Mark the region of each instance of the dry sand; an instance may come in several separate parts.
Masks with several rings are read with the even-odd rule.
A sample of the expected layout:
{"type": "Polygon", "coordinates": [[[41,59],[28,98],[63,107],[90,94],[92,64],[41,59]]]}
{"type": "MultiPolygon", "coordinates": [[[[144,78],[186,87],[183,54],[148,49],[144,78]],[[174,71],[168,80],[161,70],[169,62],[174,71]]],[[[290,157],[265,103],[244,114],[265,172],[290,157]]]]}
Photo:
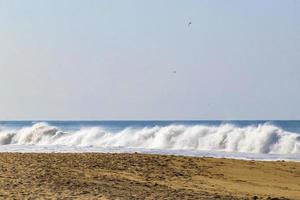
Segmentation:
{"type": "Polygon", "coordinates": [[[273,199],[300,199],[300,163],[292,162],[264,162],[209,158],[199,158],[176,156],[133,154],[119,154],[79,153],[64,154],[60,153],[42,154],[0,153],[0,199],[7,199],[122,199],[273,199]]]}

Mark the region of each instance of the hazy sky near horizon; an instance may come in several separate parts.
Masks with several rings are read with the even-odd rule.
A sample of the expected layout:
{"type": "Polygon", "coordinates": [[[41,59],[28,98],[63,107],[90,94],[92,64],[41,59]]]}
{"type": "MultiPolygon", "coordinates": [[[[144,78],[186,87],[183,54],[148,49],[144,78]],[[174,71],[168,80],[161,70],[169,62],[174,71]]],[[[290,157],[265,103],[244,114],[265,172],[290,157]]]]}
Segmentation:
{"type": "Polygon", "coordinates": [[[35,119],[212,119],[300,119],[300,1],[294,0],[239,1],[191,0],[153,0],[149,1],[133,0],[45,0],[41,1],[27,0],[0,0],[0,120],[35,119]],[[188,26],[190,20],[192,24],[188,26]]]}

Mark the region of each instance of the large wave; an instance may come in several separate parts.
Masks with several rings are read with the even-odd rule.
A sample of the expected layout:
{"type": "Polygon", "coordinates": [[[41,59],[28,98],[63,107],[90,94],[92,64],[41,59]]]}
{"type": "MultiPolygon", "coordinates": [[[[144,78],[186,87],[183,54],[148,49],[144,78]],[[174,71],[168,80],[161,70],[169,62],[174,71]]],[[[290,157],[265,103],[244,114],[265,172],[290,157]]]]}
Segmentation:
{"type": "Polygon", "coordinates": [[[195,125],[191,126],[181,125],[172,125],[161,127],[160,126],[139,128],[127,128],[116,133],[111,132],[103,128],[99,127],[83,128],[77,131],[65,132],[56,127],[51,126],[45,123],[39,123],[29,127],[23,128],[16,130],[10,130],[3,127],[0,131],[0,145],[54,145],[77,146],[81,147],[86,146],[106,148],[116,147],[135,148],[153,149],[174,150],[205,150],[250,153],[279,154],[291,154],[300,153],[300,135],[296,133],[288,132],[280,128],[270,124],[263,124],[255,126],[239,127],[229,124],[225,124],[218,126],[195,125]]]}

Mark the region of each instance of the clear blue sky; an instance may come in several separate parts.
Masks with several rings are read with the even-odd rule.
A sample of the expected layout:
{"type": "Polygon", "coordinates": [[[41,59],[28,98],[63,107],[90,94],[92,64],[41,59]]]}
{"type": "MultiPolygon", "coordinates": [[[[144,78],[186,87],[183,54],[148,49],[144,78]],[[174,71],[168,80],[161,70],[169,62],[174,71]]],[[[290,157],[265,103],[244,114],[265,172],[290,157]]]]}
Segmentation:
{"type": "Polygon", "coordinates": [[[41,1],[27,0],[0,0],[0,120],[23,119],[300,119],[300,1],[294,0],[239,1],[189,0],[153,0],[149,1],[133,0],[45,0],[41,1]],[[192,25],[188,26],[190,20],[192,25]]]}

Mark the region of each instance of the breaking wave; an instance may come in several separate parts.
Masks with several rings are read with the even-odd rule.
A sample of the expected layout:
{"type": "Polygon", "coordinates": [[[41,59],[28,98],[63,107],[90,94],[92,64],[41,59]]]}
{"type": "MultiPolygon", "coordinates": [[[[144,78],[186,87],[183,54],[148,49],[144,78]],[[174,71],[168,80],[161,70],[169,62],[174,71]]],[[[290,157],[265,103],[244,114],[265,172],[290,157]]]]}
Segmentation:
{"type": "Polygon", "coordinates": [[[83,128],[77,131],[65,132],[56,127],[43,123],[39,123],[29,127],[27,127],[16,130],[11,130],[4,128],[0,129],[0,145],[58,145],[83,147],[87,146],[92,147],[111,148],[116,147],[154,149],[171,150],[194,150],[235,152],[248,153],[279,154],[296,154],[300,153],[300,135],[296,133],[288,132],[276,126],[269,124],[263,124],[255,126],[239,127],[229,124],[225,124],[218,126],[195,125],[191,126],[181,125],[172,125],[160,127],[161,126],[138,128],[127,128],[116,133],[111,132],[103,128],[99,127],[83,128]]]}

